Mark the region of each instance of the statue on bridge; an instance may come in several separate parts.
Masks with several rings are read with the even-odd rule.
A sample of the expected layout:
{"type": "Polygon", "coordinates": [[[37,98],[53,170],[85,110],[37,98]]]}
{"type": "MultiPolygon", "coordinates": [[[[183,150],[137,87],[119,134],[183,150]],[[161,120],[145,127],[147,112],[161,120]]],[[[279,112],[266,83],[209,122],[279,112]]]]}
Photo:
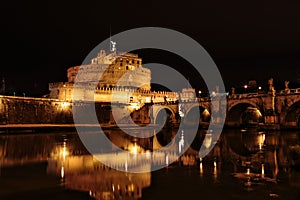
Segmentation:
{"type": "Polygon", "coordinates": [[[231,95],[234,96],[235,94],[235,88],[233,86],[231,89],[231,95]]]}
{"type": "Polygon", "coordinates": [[[273,84],[273,78],[270,78],[268,82],[269,86],[269,92],[273,94],[275,94],[275,90],[273,84]]]}
{"type": "Polygon", "coordinates": [[[288,84],[289,86],[289,81],[285,81],[285,91],[287,94],[291,92],[290,91],[288,84]]]}

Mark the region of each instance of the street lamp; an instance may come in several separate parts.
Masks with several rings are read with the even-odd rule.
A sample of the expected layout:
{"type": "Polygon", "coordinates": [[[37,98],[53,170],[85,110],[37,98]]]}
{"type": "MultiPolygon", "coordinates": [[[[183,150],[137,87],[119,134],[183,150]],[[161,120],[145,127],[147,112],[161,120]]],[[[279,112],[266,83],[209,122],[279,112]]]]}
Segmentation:
{"type": "Polygon", "coordinates": [[[248,87],[249,86],[245,84],[244,86],[245,92],[246,94],[246,91],[248,87]]]}
{"type": "Polygon", "coordinates": [[[202,91],[200,90],[198,92],[200,98],[201,96],[202,91]]]}
{"type": "Polygon", "coordinates": [[[260,93],[262,89],[262,87],[260,85],[258,88],[258,93],[260,93]]]}

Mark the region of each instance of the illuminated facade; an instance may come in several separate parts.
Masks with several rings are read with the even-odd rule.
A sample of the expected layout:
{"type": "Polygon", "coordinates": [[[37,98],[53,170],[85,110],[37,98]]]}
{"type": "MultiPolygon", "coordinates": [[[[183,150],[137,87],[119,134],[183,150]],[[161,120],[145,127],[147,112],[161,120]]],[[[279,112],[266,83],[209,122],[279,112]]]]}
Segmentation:
{"type": "Polygon", "coordinates": [[[143,93],[146,93],[150,91],[151,87],[150,88],[151,73],[150,69],[144,68],[142,66],[142,60],[137,54],[125,53],[118,53],[115,51],[107,55],[104,50],[101,50],[96,57],[92,59],[90,64],[71,67],[67,70],[67,74],[68,82],[49,83],[50,98],[69,101],[74,99],[75,96],[77,100],[90,100],[104,102],[111,102],[111,96],[113,92],[120,93],[122,97],[126,96],[127,98],[120,102],[128,102],[134,98],[131,94],[127,94],[137,89],[143,93]],[[87,87],[91,85],[95,86],[93,96],[87,95],[87,87]],[[76,94],[74,94],[74,86],[76,86],[76,94]]]}

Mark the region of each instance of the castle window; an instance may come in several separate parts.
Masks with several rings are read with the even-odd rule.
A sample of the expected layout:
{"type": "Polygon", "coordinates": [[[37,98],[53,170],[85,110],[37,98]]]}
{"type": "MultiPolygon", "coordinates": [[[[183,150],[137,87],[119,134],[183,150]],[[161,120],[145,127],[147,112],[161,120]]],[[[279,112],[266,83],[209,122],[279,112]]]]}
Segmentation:
{"type": "Polygon", "coordinates": [[[128,70],[128,66],[126,66],[126,70],[128,70]]]}

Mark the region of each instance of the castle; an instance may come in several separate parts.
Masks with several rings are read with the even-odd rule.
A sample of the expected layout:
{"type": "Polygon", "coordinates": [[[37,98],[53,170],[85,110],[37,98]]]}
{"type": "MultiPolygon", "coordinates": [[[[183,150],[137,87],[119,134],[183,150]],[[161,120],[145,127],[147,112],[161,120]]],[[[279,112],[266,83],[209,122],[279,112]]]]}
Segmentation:
{"type": "Polygon", "coordinates": [[[151,100],[142,97],[143,95],[137,96],[133,94],[133,92],[144,93],[150,93],[151,86],[150,88],[151,73],[150,69],[142,67],[142,60],[137,54],[127,53],[118,53],[115,51],[108,54],[103,50],[101,50],[96,57],[91,60],[91,63],[87,65],[75,66],[68,68],[67,73],[68,82],[58,82],[49,84],[50,96],[51,99],[56,99],[68,101],[72,101],[75,97],[78,100],[101,102],[111,102],[111,96],[113,92],[117,91],[119,97],[116,97],[119,102],[124,102],[124,103],[141,101],[145,102],[151,100]],[[97,87],[94,88],[94,97],[88,97],[86,89],[87,85],[93,85],[97,87]],[[74,94],[74,88],[76,85],[76,94],[74,94]],[[101,77],[97,77],[97,75],[101,74],[101,77]],[[77,77],[78,73],[81,75],[77,77]]]}

